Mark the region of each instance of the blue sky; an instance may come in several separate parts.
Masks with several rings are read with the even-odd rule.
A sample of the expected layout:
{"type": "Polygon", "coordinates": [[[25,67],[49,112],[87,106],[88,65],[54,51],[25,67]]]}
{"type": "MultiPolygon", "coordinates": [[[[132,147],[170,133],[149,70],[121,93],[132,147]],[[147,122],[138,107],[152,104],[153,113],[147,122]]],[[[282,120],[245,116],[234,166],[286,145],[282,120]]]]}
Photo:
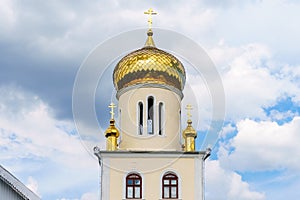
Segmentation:
{"type": "MultiPolygon", "coordinates": [[[[66,1],[35,1],[1,0],[0,5],[0,135],[0,163],[44,199],[69,199],[92,200],[98,197],[99,172],[97,160],[91,153],[91,147],[96,145],[103,147],[104,138],[100,130],[106,127],[92,127],[87,121],[82,122],[86,129],[100,133],[90,138],[82,137],[77,133],[72,114],[72,92],[76,74],[84,60],[95,47],[110,38],[123,32],[146,27],[147,16],[142,15],[144,11],[151,7],[159,13],[154,19],[154,27],[176,31],[190,38],[204,48],[214,63],[221,77],[224,86],[226,111],[225,122],[212,156],[206,163],[206,181],[207,199],[265,200],[296,199],[300,196],[299,190],[300,184],[300,141],[299,131],[300,125],[300,59],[299,55],[300,49],[299,2],[294,0],[253,0],[239,1],[235,0],[213,1],[209,0],[195,1],[142,1],[138,0],[126,1],[66,1]]],[[[195,93],[197,108],[192,114],[198,118],[193,122],[199,134],[205,134],[209,130],[212,108],[211,97],[204,80],[199,82],[199,74],[189,73],[187,81],[190,88],[195,93]]],[[[95,102],[99,113],[106,110],[106,102],[95,102]]],[[[105,100],[112,97],[111,91],[104,87],[105,100]]],[[[204,137],[198,136],[197,146],[201,147],[204,137]]],[[[104,126],[105,120],[100,120],[100,125],[104,126]]]]}

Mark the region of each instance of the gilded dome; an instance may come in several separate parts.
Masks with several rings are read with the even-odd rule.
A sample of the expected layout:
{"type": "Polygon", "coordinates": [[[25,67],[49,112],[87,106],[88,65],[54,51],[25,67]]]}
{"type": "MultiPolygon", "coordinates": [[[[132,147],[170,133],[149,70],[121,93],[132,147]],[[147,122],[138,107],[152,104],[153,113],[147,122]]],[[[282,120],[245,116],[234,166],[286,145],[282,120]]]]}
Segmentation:
{"type": "Polygon", "coordinates": [[[144,47],[140,49],[134,51],[125,56],[119,61],[114,70],[113,74],[113,78],[115,87],[118,91],[123,88],[130,86],[141,84],[160,84],[168,86],[172,86],[182,91],[184,87],[186,77],[184,68],[182,64],[176,57],[171,54],[157,48],[156,48],[152,39],[152,32],[148,33],[148,38],[144,47]]]}
{"type": "Polygon", "coordinates": [[[192,126],[192,122],[190,119],[187,121],[188,125],[184,131],[183,132],[183,137],[185,138],[189,137],[193,137],[195,138],[197,137],[197,133],[196,131],[192,126]]]}

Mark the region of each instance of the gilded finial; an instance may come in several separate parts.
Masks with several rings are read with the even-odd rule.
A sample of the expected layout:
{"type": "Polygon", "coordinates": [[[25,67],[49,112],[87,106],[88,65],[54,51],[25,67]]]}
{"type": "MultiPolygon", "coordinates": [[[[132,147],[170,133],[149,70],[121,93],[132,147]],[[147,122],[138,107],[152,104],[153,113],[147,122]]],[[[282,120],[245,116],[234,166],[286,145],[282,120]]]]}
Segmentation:
{"type": "Polygon", "coordinates": [[[117,141],[119,136],[119,132],[117,128],[115,126],[114,114],[115,115],[114,109],[116,106],[113,102],[108,106],[111,109],[110,113],[111,115],[110,124],[108,128],[106,130],[104,134],[107,139],[106,140],[106,149],[109,151],[114,151],[118,149],[118,146],[117,141]]]}
{"type": "Polygon", "coordinates": [[[152,8],[149,9],[143,13],[149,15],[148,20],[148,22],[149,30],[153,29],[152,28],[152,15],[156,15],[157,13],[158,12],[154,12],[152,8]]]}
{"type": "Polygon", "coordinates": [[[110,113],[111,115],[111,119],[114,119],[114,114],[115,116],[114,109],[116,106],[113,102],[108,106],[111,110],[110,113]]]}
{"type": "Polygon", "coordinates": [[[191,119],[192,116],[191,111],[193,108],[191,104],[187,104],[189,105],[186,105],[187,114],[188,120],[192,120],[191,119]]]}
{"type": "Polygon", "coordinates": [[[187,126],[185,130],[183,131],[183,135],[185,142],[183,146],[184,151],[189,152],[191,152],[195,151],[195,138],[197,137],[197,133],[195,129],[192,127],[192,123],[191,116],[192,118],[191,110],[193,109],[191,104],[190,104],[186,105],[186,107],[188,120],[187,121],[187,126]]]}
{"type": "Polygon", "coordinates": [[[149,28],[147,34],[148,35],[145,45],[145,47],[155,47],[155,46],[152,36],[153,36],[152,27],[152,15],[156,15],[157,13],[158,12],[154,12],[152,8],[149,9],[143,13],[149,15],[148,20],[148,24],[149,28]]]}

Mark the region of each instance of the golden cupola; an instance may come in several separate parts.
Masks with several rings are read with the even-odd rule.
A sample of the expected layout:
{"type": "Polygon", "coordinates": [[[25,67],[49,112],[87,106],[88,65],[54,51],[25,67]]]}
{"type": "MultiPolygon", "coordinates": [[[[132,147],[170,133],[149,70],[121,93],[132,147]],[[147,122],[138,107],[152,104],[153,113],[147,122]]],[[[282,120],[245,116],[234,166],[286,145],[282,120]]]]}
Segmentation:
{"type": "Polygon", "coordinates": [[[191,115],[190,111],[192,110],[192,106],[191,105],[187,105],[186,108],[188,111],[188,113],[187,114],[189,119],[187,120],[187,124],[188,124],[186,128],[183,132],[182,134],[184,139],[184,143],[183,147],[184,151],[188,152],[192,152],[195,151],[195,138],[197,137],[197,133],[195,129],[192,126],[192,120],[190,119],[191,115]]]}
{"type": "Polygon", "coordinates": [[[110,124],[108,128],[106,130],[104,134],[107,139],[106,140],[106,149],[109,151],[113,151],[117,150],[118,146],[117,141],[118,143],[118,138],[120,134],[118,130],[115,126],[114,113],[115,104],[111,103],[109,106],[109,108],[111,108],[110,114],[111,114],[110,124]]]}
{"type": "Polygon", "coordinates": [[[134,51],[125,56],[119,61],[114,70],[113,75],[114,85],[117,91],[121,90],[128,87],[147,85],[159,85],[168,88],[175,88],[182,92],[185,84],[186,76],[185,70],[182,64],[176,57],[171,54],[157,48],[155,45],[152,37],[153,33],[150,28],[147,33],[148,37],[144,47],[140,49],[134,51]]]}
{"type": "Polygon", "coordinates": [[[189,119],[187,122],[188,124],[186,128],[183,132],[183,136],[185,141],[184,147],[184,151],[189,152],[195,151],[195,139],[197,136],[196,130],[192,127],[192,121],[189,119]]]}

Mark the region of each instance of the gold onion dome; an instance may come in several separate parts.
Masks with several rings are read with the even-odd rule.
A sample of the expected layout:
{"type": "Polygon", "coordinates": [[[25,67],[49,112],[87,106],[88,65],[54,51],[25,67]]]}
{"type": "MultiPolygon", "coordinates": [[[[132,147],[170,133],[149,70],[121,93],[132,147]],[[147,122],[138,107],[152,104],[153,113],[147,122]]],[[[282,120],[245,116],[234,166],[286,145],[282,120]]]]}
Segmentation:
{"type": "Polygon", "coordinates": [[[186,128],[183,132],[183,137],[185,138],[189,137],[193,137],[195,138],[197,137],[197,133],[196,131],[192,126],[192,121],[190,119],[187,121],[187,125],[188,124],[186,128]]]}
{"type": "Polygon", "coordinates": [[[120,135],[118,130],[115,126],[115,121],[116,120],[112,119],[110,121],[110,126],[106,129],[105,133],[105,137],[114,136],[117,138],[120,136],[118,135],[120,135]]]}
{"type": "Polygon", "coordinates": [[[153,33],[151,29],[147,33],[148,37],[144,47],[140,49],[134,51],[128,54],[121,59],[116,66],[113,73],[113,78],[115,87],[118,91],[124,88],[131,86],[142,84],[156,84],[168,86],[172,86],[182,91],[184,87],[186,77],[185,70],[182,64],[176,57],[171,54],[159,49],[155,47],[154,42],[152,38],[153,33]]]}
{"type": "Polygon", "coordinates": [[[117,137],[118,138],[120,134],[119,133],[118,129],[115,127],[115,123],[114,116],[115,115],[114,108],[116,108],[116,106],[113,102],[108,106],[111,110],[110,111],[111,117],[110,122],[110,126],[106,129],[105,134],[106,137],[113,136],[117,137]]]}

